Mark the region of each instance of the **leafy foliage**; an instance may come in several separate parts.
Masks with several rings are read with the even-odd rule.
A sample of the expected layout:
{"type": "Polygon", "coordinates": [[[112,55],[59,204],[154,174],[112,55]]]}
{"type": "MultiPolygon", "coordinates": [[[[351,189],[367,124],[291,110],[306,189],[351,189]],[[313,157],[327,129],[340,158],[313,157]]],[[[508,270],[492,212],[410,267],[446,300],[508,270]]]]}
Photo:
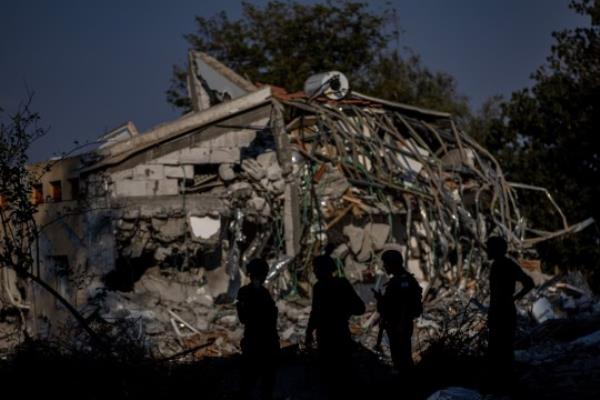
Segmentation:
{"type": "Polygon", "coordinates": [[[27,158],[27,150],[33,141],[45,134],[46,130],[38,126],[39,118],[38,114],[30,110],[30,101],[24,104],[12,115],[5,115],[0,108],[0,174],[0,193],[3,199],[3,204],[0,210],[0,221],[2,228],[0,235],[0,266],[7,266],[16,270],[29,270],[33,264],[31,247],[36,237],[36,228],[33,216],[36,211],[36,206],[31,200],[31,177],[29,172],[26,168],[27,158]]]}
{"type": "MultiPolygon", "coordinates": [[[[312,74],[336,69],[345,73],[356,90],[374,93],[388,99],[463,114],[468,112],[466,98],[457,95],[455,80],[447,74],[432,72],[423,66],[418,56],[409,53],[404,58],[398,49],[393,49],[391,44],[398,39],[399,32],[394,26],[397,13],[395,9],[386,9],[380,12],[373,11],[366,3],[343,0],[309,5],[296,2],[269,1],[263,9],[246,2],[242,3],[242,17],[233,21],[223,12],[211,18],[196,17],[197,31],[184,36],[193,49],[208,53],[252,81],[282,86],[289,91],[301,90],[306,79],[312,74]]],[[[167,100],[173,105],[186,111],[191,108],[186,89],[186,67],[174,66],[171,86],[167,93],[167,100]]]]}
{"type": "MultiPolygon", "coordinates": [[[[600,172],[600,138],[597,134],[600,130],[600,0],[577,0],[570,3],[570,8],[583,15],[590,17],[591,25],[552,33],[555,40],[546,64],[538,69],[532,76],[535,82],[532,87],[513,93],[510,100],[499,106],[497,102],[488,109],[488,114],[476,120],[472,128],[479,131],[479,139],[492,150],[498,153],[512,180],[531,183],[546,187],[554,194],[572,224],[591,216],[598,222],[600,215],[598,207],[600,172]]],[[[573,236],[545,243],[538,249],[547,266],[565,268],[582,267],[595,277],[596,288],[600,282],[600,235],[596,227],[573,236]]],[[[560,218],[551,214],[549,203],[540,200],[540,194],[521,198],[535,223],[547,229],[561,228],[554,223],[560,218]]]]}

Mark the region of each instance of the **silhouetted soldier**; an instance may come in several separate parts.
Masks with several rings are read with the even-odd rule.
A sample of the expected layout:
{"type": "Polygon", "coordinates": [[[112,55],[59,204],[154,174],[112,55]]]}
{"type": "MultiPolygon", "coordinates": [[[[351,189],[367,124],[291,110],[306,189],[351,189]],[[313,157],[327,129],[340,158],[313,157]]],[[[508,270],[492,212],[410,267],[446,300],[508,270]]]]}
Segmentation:
{"type": "Polygon", "coordinates": [[[351,388],[351,356],[353,348],[353,343],[349,326],[349,320],[352,315],[362,315],[365,311],[365,306],[363,302],[347,279],[334,277],[336,267],[335,262],[329,255],[321,255],[313,259],[314,272],[318,281],[313,288],[313,295],[312,306],[306,334],[306,347],[312,347],[313,333],[316,329],[317,342],[321,365],[327,379],[330,383],[331,396],[343,398],[351,388]]]}
{"type": "Polygon", "coordinates": [[[412,349],[411,342],[413,331],[413,320],[421,314],[422,310],[421,296],[422,292],[421,287],[413,276],[403,268],[403,258],[400,252],[395,250],[386,250],[381,257],[385,270],[392,278],[386,283],[385,293],[373,291],[378,301],[377,308],[381,318],[381,326],[387,334],[389,340],[391,356],[395,369],[404,373],[411,373],[414,365],[412,357],[412,349]]]}
{"type": "Polygon", "coordinates": [[[511,374],[514,355],[513,344],[516,325],[516,312],[514,301],[520,299],[534,287],[534,282],[520,267],[516,262],[506,256],[507,250],[507,243],[502,237],[490,237],[486,244],[488,257],[493,261],[490,273],[490,305],[488,313],[488,323],[489,333],[488,352],[491,368],[494,373],[493,379],[497,382],[504,378],[510,378],[511,374]],[[522,284],[522,288],[515,296],[515,285],[517,281],[522,284]]]}
{"type": "Polygon", "coordinates": [[[271,399],[275,380],[276,364],[279,351],[279,337],[277,331],[277,318],[278,310],[269,292],[263,285],[269,270],[268,264],[263,259],[252,259],[246,267],[251,280],[249,284],[239,289],[237,301],[237,310],[239,319],[244,326],[244,336],[241,342],[242,356],[241,387],[243,396],[250,399],[255,388],[260,381],[262,399],[271,399]]]}

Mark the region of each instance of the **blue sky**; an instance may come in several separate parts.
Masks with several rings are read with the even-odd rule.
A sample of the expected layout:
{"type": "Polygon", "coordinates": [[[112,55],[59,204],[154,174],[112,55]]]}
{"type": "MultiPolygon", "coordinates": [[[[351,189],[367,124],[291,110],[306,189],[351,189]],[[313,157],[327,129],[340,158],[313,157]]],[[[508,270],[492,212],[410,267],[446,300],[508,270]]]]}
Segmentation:
{"type": "MultiPolygon", "coordinates": [[[[81,142],[92,140],[103,132],[130,120],[142,131],[179,115],[165,100],[172,65],[185,61],[187,47],[182,35],[194,30],[194,15],[211,16],[224,9],[232,18],[240,14],[240,2],[231,0],[211,1],[131,1],[3,0],[0,4],[0,106],[9,110],[25,97],[28,87],[35,92],[33,108],[39,112],[45,125],[51,126],[50,133],[34,145],[30,153],[32,160],[39,160],[71,148],[74,140],[81,142]]],[[[459,92],[468,96],[475,109],[490,96],[497,94],[509,95],[513,91],[528,85],[530,74],[543,63],[552,43],[551,31],[590,23],[567,9],[568,0],[398,0],[389,2],[399,10],[399,25],[404,30],[400,45],[410,47],[420,54],[425,65],[432,69],[448,72],[457,79],[459,92]]],[[[385,1],[372,1],[371,6],[376,9],[384,7],[385,1]]]]}

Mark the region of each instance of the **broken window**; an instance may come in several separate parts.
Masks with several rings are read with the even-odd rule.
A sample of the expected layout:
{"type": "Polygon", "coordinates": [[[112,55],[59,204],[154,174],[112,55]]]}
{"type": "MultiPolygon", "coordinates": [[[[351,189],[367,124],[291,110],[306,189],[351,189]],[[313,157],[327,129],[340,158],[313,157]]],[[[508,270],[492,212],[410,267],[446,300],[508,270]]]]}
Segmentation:
{"type": "Polygon", "coordinates": [[[52,181],[51,183],[50,181],[51,189],[51,200],[54,202],[58,202],[62,201],[62,186],[61,181],[52,181]]]}
{"type": "Polygon", "coordinates": [[[39,184],[33,184],[32,187],[32,201],[34,205],[40,204],[44,202],[43,191],[43,186],[40,182],[39,184]]]}
{"type": "Polygon", "coordinates": [[[80,196],[80,187],[79,178],[72,178],[68,180],[71,192],[71,200],[78,200],[80,196]]]}

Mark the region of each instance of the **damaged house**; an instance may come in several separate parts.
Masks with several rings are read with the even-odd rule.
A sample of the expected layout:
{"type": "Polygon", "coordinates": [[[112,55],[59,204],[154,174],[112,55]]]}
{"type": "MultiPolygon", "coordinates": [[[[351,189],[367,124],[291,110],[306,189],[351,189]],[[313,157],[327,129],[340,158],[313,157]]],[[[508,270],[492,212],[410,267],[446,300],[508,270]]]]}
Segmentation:
{"type": "MultiPolygon", "coordinates": [[[[190,52],[188,85],[194,111],[140,134],[130,122],[101,137],[101,145],[90,152],[56,161],[34,187],[33,200],[38,206],[40,275],[87,317],[109,324],[127,320],[141,342],[162,354],[174,354],[199,332],[216,332],[214,340],[228,341],[219,352],[233,352],[241,333],[230,305],[245,278],[243,265],[253,257],[264,257],[272,267],[267,282],[279,296],[309,297],[312,278],[309,267],[312,256],[330,250],[341,270],[369,301],[369,288],[386,280],[377,256],[387,248],[398,248],[405,256],[406,266],[422,284],[425,296],[434,296],[439,286],[476,291],[482,275],[483,243],[490,234],[501,234],[509,239],[511,248],[524,260],[533,257],[532,246],[540,241],[585,228],[592,220],[570,225],[545,189],[507,181],[494,157],[456,126],[450,114],[393,102],[355,92],[342,73],[332,72],[309,77],[302,93],[289,93],[278,87],[251,83],[207,54],[190,52]],[[544,233],[529,226],[518,205],[518,193],[523,190],[534,190],[562,216],[562,230],[544,233]]],[[[55,335],[68,320],[66,314],[50,295],[33,286],[21,291],[16,277],[3,269],[2,290],[13,305],[26,311],[28,330],[41,337],[55,335]]],[[[278,307],[291,324],[283,327],[283,340],[295,341],[309,309],[301,301],[294,310],[283,304],[278,307]]],[[[31,168],[44,169],[46,162],[31,168]]]]}

